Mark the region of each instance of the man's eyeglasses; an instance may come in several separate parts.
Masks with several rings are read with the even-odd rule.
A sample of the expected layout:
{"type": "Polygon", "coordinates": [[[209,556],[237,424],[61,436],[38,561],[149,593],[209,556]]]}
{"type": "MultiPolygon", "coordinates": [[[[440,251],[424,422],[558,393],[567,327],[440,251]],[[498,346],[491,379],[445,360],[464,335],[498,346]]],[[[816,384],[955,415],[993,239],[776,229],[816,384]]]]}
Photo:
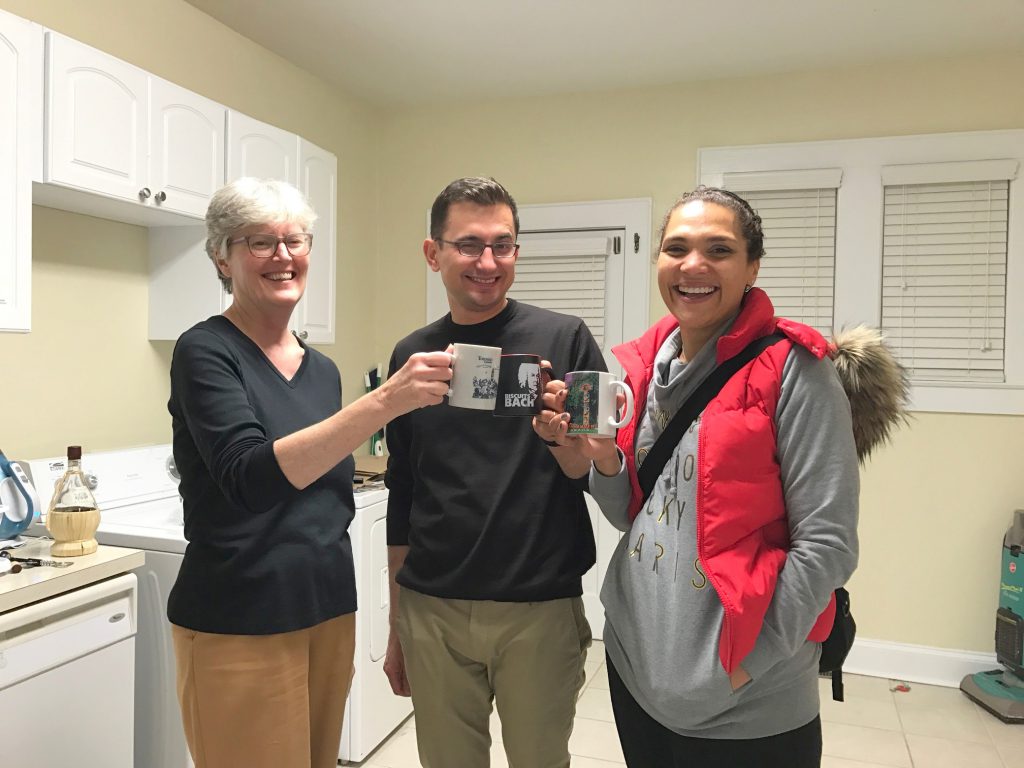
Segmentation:
{"type": "Polygon", "coordinates": [[[260,258],[268,258],[273,256],[277,251],[280,244],[284,243],[287,250],[292,256],[299,257],[307,255],[311,251],[312,233],[294,233],[281,237],[270,234],[255,234],[236,238],[227,241],[227,247],[241,242],[246,243],[252,256],[260,258]]]}
{"type": "Polygon", "coordinates": [[[506,259],[517,255],[520,244],[509,241],[501,241],[493,243],[487,243],[475,240],[468,240],[452,241],[436,238],[436,242],[453,246],[461,255],[472,258],[477,258],[481,257],[485,249],[490,248],[494,259],[506,259]]]}

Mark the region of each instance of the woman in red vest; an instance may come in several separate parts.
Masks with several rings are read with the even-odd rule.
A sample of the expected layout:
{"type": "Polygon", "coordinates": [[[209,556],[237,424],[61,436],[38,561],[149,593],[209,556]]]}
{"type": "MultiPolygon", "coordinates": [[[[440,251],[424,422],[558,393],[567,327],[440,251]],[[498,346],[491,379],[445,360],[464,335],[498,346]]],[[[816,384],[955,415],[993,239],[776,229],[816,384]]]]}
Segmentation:
{"type": "Polygon", "coordinates": [[[552,382],[544,398],[547,409],[535,422],[537,434],[591,458],[590,489],[608,520],[624,533],[611,560],[602,591],[607,621],[604,635],[613,708],[626,762],[630,767],[819,767],[822,748],[818,685],[819,644],[828,633],[835,612],[833,590],[846,582],[856,567],[859,475],[849,401],[829,355],[830,345],[813,327],[776,317],[769,296],[755,286],[763,250],[762,221],[745,200],[722,189],[700,187],[682,197],[665,216],[657,261],[658,287],[669,313],[640,338],[614,348],[637,404],[632,422],[619,431],[617,441],[567,436],[562,382],[552,382]],[[673,447],[646,501],[640,490],[636,472],[675,413],[709,373],[757,340],[779,332],[783,338],[762,351],[729,379],[673,447]]]}

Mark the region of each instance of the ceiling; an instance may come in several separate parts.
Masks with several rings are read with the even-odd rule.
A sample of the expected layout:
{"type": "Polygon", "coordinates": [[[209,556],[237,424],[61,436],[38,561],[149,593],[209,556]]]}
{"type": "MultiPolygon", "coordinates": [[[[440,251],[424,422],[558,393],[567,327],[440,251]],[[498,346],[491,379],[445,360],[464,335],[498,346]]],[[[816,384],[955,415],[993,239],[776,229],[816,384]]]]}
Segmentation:
{"type": "Polygon", "coordinates": [[[383,107],[644,87],[683,82],[993,51],[1024,50],[1024,0],[677,0],[332,0],[187,0],[231,28],[356,97],[383,107]]]}

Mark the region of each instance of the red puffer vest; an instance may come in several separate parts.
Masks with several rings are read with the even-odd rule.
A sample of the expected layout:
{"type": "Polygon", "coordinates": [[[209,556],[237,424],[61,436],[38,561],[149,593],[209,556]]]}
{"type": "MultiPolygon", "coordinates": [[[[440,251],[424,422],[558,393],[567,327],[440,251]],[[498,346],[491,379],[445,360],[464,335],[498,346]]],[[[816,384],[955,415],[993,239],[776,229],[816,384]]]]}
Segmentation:
{"type": "MultiPolygon", "coordinates": [[[[779,466],[776,456],[775,416],[784,364],[794,342],[805,347],[820,359],[828,353],[827,341],[811,327],[775,316],[771,300],[757,287],[745,296],[741,311],[730,332],[718,340],[716,351],[717,365],[736,355],[752,341],[780,330],[788,338],[771,346],[737,372],[701,414],[698,448],[696,503],[697,550],[701,563],[724,608],[724,618],[719,644],[719,656],[724,669],[730,674],[753,649],[789,547],[788,527],[779,466]]],[[[641,508],[642,496],[638,481],[634,440],[646,403],[656,355],[663,343],[679,326],[674,317],[667,315],[638,339],[612,349],[626,372],[625,381],[634,393],[636,406],[632,420],[618,432],[617,443],[625,456],[632,490],[628,516],[633,520],[641,508]]],[[[821,643],[828,635],[836,612],[834,596],[809,633],[808,640],[821,643]]]]}

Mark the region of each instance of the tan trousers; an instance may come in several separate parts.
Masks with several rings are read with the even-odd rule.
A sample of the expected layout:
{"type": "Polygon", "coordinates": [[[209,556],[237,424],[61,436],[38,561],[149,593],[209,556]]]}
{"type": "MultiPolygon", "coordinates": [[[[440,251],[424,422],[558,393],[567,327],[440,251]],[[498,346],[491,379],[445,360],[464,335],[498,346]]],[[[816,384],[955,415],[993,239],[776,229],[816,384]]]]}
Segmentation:
{"type": "Polygon", "coordinates": [[[352,678],[355,637],[355,613],[349,613],[304,630],[270,635],[234,635],[203,633],[172,625],[177,674],[177,690],[186,738],[196,768],[336,768],[345,706],[352,678]]]}
{"type": "Polygon", "coordinates": [[[568,768],[569,761],[568,743],[573,725],[576,700],[584,682],[584,661],[592,638],[580,597],[535,603],[513,603],[440,599],[402,588],[397,625],[413,699],[419,755],[423,768],[487,768],[490,763],[489,718],[494,701],[501,721],[502,737],[510,768],[568,768]]]}

